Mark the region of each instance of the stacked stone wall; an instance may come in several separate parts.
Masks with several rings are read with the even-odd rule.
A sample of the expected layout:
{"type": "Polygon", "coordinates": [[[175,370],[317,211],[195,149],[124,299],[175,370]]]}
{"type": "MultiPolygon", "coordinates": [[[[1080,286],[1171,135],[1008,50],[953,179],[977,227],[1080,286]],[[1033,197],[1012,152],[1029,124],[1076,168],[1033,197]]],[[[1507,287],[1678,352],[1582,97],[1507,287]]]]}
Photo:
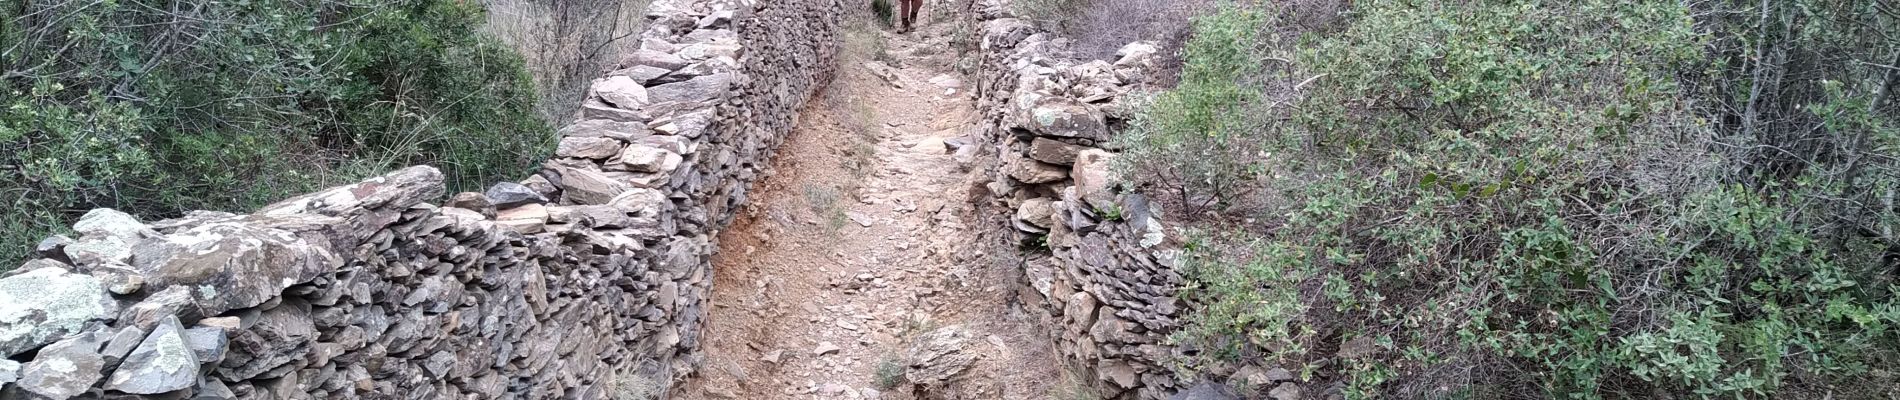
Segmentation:
{"type": "Polygon", "coordinates": [[[797,109],[829,78],[844,2],[826,0],[784,2],[661,0],[650,7],[640,49],[595,83],[577,122],[563,128],[557,154],[527,180],[447,197],[440,171],[423,165],[273,204],[248,215],[201,211],[150,224],[114,210],[93,210],[74,225],[74,237],[50,237],[37,248],[40,256],[0,278],[0,398],[225,398],[326,399],[636,398],[656,395],[700,365],[699,330],[706,311],[713,239],[746,199],[746,191],[790,129],[797,109]]]}
{"type": "Polygon", "coordinates": [[[981,39],[975,79],[984,123],[973,136],[979,150],[971,150],[974,168],[985,172],[981,180],[995,227],[1019,253],[1025,283],[1019,297],[1044,323],[1063,357],[1090,373],[1106,397],[1117,399],[1165,399],[1182,390],[1170,360],[1179,359],[1166,337],[1179,328],[1181,306],[1174,296],[1182,281],[1174,258],[1180,252],[1162,225],[1157,206],[1119,181],[1111,166],[1115,153],[1110,138],[1133,118],[1131,104],[1158,70],[1155,43],[1138,41],[1122,48],[1114,61],[1080,61],[1064,57],[1067,40],[1037,29],[1032,23],[1011,14],[1008,0],[980,0],[976,11],[981,39]]]}

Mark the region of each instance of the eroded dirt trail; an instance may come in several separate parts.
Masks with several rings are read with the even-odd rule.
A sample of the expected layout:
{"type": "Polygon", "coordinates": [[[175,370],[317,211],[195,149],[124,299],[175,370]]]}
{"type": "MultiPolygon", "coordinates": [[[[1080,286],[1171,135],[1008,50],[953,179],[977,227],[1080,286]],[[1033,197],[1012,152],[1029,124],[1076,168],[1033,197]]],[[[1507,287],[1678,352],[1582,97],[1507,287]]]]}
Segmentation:
{"type": "Polygon", "coordinates": [[[904,36],[882,33],[897,66],[846,58],[835,83],[809,105],[771,168],[774,174],[761,182],[748,209],[721,236],[710,315],[702,338],[707,354],[699,375],[675,391],[675,398],[696,399],[1045,399],[1060,377],[1054,356],[1025,314],[1009,302],[1014,285],[1008,267],[989,262],[971,219],[966,180],[945,141],[964,133],[977,120],[969,93],[943,68],[947,36],[940,28],[904,36]],[[950,383],[937,380],[954,372],[950,383]]]}

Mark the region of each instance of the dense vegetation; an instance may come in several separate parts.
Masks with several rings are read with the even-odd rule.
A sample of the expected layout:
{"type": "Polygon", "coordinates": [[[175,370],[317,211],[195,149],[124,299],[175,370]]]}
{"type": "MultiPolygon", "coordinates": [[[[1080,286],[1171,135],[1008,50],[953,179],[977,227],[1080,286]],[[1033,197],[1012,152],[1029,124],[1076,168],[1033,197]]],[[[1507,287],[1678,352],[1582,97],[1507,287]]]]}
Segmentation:
{"type": "Polygon", "coordinates": [[[496,180],[517,178],[551,146],[552,132],[534,112],[535,94],[518,54],[479,33],[484,13],[478,4],[453,0],[164,0],[55,1],[0,0],[0,149],[0,270],[15,265],[37,239],[61,230],[87,208],[112,207],[157,219],[194,209],[242,211],[315,188],[346,182],[404,165],[431,163],[450,175],[452,189],[474,189],[496,180]]]}
{"type": "Polygon", "coordinates": [[[1195,227],[1187,262],[1187,299],[1197,305],[1188,328],[1175,339],[1201,352],[1182,368],[1213,370],[1238,362],[1285,366],[1350,398],[1893,398],[1900,390],[1900,207],[1900,106],[1894,105],[1900,73],[1900,4],[1889,0],[1544,1],[1359,0],[1230,5],[1196,20],[1179,86],[1156,96],[1123,142],[1125,171],[1195,227]]]}

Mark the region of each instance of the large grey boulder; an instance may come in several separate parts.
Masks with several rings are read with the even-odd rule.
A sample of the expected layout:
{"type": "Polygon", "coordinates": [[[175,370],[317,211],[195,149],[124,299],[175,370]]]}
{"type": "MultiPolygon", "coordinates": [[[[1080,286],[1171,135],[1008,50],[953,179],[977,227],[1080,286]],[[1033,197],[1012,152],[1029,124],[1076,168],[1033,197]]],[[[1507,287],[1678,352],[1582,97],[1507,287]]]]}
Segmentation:
{"type": "Polygon", "coordinates": [[[202,225],[157,239],[144,241],[134,248],[134,266],[147,274],[147,288],[155,291],[182,285],[204,315],[217,315],[229,310],[254,307],[280,295],[283,290],[293,285],[309,281],[342,265],[344,261],[331,250],[329,241],[310,241],[288,229],[277,229],[258,221],[233,221],[202,225]]]}
{"type": "Polygon", "coordinates": [[[175,316],[162,320],[138,347],[134,349],[107,381],[105,388],[133,394],[160,394],[184,389],[192,386],[198,378],[200,362],[183,335],[184,328],[175,316]]]}
{"type": "Polygon", "coordinates": [[[43,348],[34,360],[23,365],[16,385],[22,390],[40,397],[57,400],[72,398],[85,392],[103,377],[104,359],[98,352],[102,340],[89,333],[56,342],[43,348]]]}
{"type": "Polygon", "coordinates": [[[41,268],[0,279],[0,357],[12,356],[86,330],[105,320],[111,319],[118,311],[118,305],[110,296],[102,282],[94,277],[72,273],[61,268],[41,268]]]}

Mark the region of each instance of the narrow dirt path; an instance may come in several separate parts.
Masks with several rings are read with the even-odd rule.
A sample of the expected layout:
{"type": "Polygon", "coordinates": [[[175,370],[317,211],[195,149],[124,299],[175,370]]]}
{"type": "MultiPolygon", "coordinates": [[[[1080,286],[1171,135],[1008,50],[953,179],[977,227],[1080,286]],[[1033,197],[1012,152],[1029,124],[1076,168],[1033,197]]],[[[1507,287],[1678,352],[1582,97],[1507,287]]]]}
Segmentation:
{"type": "Polygon", "coordinates": [[[847,58],[835,83],[809,105],[774,163],[771,176],[759,183],[751,206],[720,236],[711,309],[703,339],[707,357],[699,375],[674,393],[685,399],[1047,399],[1061,374],[1051,350],[1023,312],[1010,302],[1014,274],[990,261],[972,228],[965,172],[960,171],[946,140],[963,134],[976,120],[971,97],[954,77],[927,64],[943,64],[949,33],[941,27],[903,36],[880,31],[887,52],[900,61],[896,66],[847,58]],[[950,384],[935,381],[946,369],[958,371],[950,384]]]}

